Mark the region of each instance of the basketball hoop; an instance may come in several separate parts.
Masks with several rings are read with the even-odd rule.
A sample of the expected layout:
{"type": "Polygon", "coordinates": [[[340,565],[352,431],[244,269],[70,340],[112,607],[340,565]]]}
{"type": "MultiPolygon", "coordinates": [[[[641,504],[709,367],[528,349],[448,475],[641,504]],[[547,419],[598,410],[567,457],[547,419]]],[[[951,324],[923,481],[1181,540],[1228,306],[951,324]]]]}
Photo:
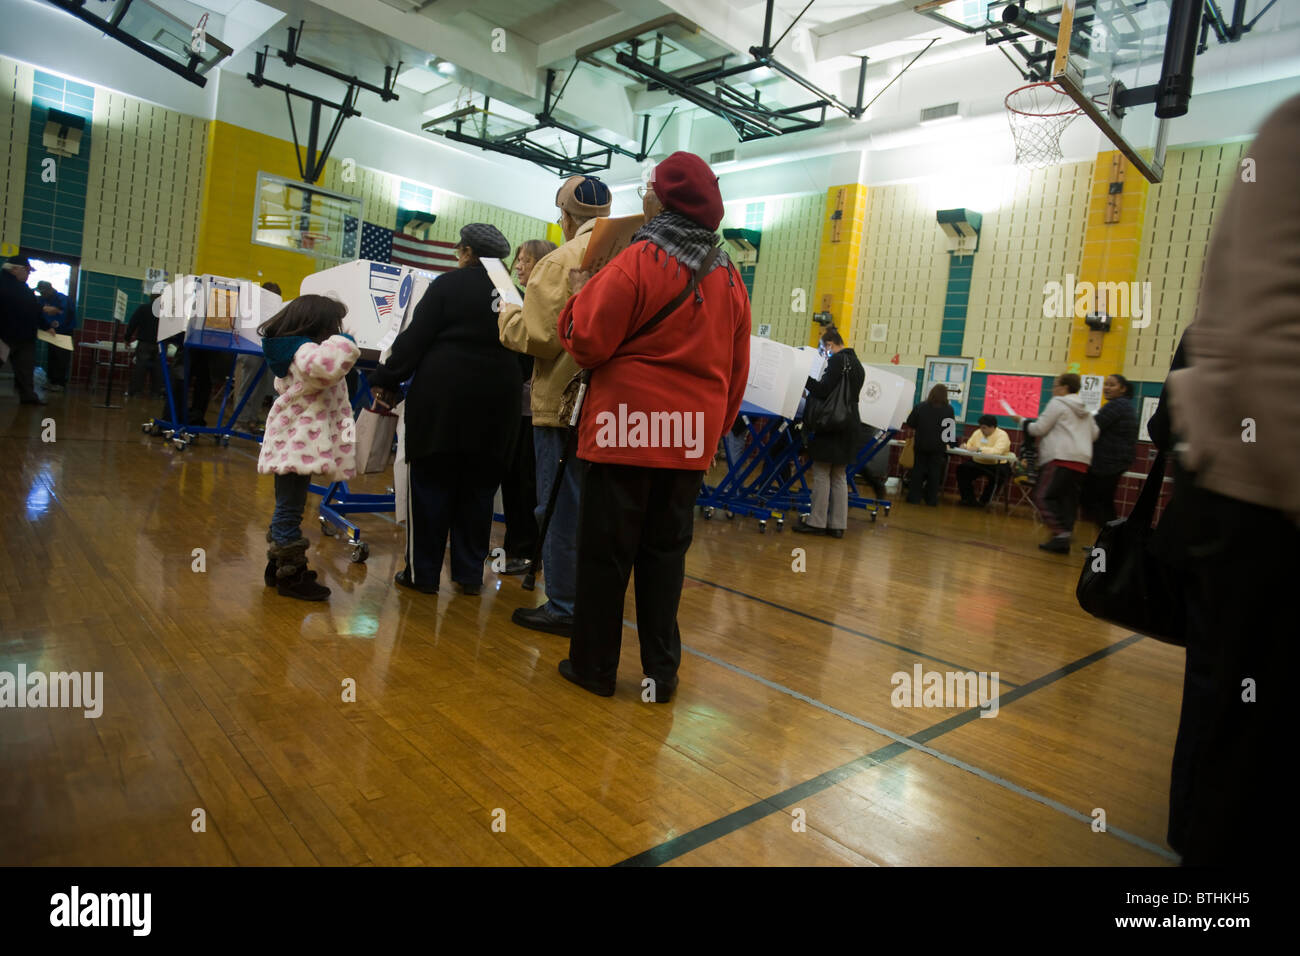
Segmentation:
{"type": "Polygon", "coordinates": [[[1030,168],[1045,168],[1065,161],[1060,141],[1066,128],[1085,111],[1054,81],[1043,81],[1022,86],[1006,94],[1005,103],[1016,149],[1016,164],[1030,168]]]}

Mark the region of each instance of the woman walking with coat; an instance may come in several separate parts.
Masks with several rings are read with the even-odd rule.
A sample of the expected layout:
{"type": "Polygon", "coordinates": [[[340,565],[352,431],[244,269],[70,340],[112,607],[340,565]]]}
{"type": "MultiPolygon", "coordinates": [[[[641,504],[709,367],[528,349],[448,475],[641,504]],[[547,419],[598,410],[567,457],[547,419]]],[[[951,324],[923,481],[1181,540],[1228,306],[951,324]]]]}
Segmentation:
{"type": "Polygon", "coordinates": [[[435,278],[422,297],[407,328],[394,341],[389,359],[368,377],[379,399],[393,406],[400,400],[400,385],[414,374],[405,399],[406,450],[409,472],[406,567],[394,577],[397,584],[426,593],[438,593],[444,551],[450,536],[452,578],[465,594],[479,594],[489,546],[494,494],[510,460],[519,423],[520,369],[514,355],[499,344],[495,288],[479,258],[504,258],[511,253],[510,243],[494,226],[476,223],[464,226],[456,249],[458,269],[435,278]]]}
{"type": "Polygon", "coordinates": [[[805,385],[810,397],[825,401],[840,388],[844,377],[848,376],[853,417],[852,423],[842,429],[817,431],[813,434],[809,446],[813,481],[810,514],[792,526],[794,532],[829,535],[841,539],[847,526],[847,468],[861,444],[857,405],[865,378],[865,370],[852,348],[845,348],[841,334],[830,328],[821,337],[822,345],[830,354],[821,380],[809,378],[805,385]]]}
{"type": "Polygon", "coordinates": [[[1103,386],[1103,395],[1108,401],[1094,416],[1099,432],[1093,446],[1092,460],[1080,491],[1080,510],[1103,527],[1116,517],[1114,502],[1118,481],[1134,460],[1139,431],[1136,410],[1133,403],[1133,386],[1123,375],[1114,374],[1106,377],[1103,386]]]}

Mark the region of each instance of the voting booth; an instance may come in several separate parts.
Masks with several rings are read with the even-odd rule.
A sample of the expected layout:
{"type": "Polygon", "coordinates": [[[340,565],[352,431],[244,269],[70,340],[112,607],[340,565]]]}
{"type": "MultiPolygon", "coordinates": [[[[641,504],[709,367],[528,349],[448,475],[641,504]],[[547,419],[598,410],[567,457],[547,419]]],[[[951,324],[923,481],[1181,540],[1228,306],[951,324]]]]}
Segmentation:
{"type": "Polygon", "coordinates": [[[215,348],[225,343],[232,346],[243,345],[260,351],[260,339],[256,329],[279,310],[283,304],[280,296],[249,280],[242,280],[209,274],[183,275],[154,287],[161,295],[154,307],[159,319],[158,336],[159,342],[184,332],[187,343],[198,340],[215,348]]]}
{"type": "Polygon", "coordinates": [[[406,318],[435,274],[407,266],[358,259],[305,277],[300,286],[301,294],[315,294],[333,297],[342,302],[348,309],[344,324],[360,348],[383,352],[392,345],[406,318]]]}

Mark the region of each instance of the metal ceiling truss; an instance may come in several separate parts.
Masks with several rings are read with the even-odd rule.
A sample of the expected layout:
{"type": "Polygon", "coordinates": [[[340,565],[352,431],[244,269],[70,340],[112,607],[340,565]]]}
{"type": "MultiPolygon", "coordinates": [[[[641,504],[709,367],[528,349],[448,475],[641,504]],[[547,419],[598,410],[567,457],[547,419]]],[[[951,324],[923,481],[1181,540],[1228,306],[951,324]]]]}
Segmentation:
{"type": "Polygon", "coordinates": [[[266,78],[264,73],[269,47],[255,54],[255,71],[246,75],[255,87],[267,87],[284,92],[289,115],[296,156],[302,180],[310,185],[316,183],[323,171],[344,120],[349,117],[363,115],[355,107],[359,92],[372,92],[386,102],[400,99],[395,90],[396,75],[401,72],[401,60],[396,67],[386,66],[383,86],[377,86],[301,56],[297,53],[306,21],[301,21],[298,28],[289,27],[288,49],[276,51],[276,55],[289,67],[300,66],[349,84],[341,102],[336,103],[266,78]],[[299,143],[292,97],[304,99],[311,104],[307,140],[305,147],[299,143]],[[323,146],[318,151],[323,107],[333,109],[336,114],[323,146]]]}
{"type": "Polygon", "coordinates": [[[496,135],[489,135],[487,125],[492,100],[485,96],[483,107],[469,106],[422,124],[422,129],[458,142],[532,162],[563,176],[586,175],[609,169],[615,153],[640,162],[649,155],[672,114],[665,119],[653,141],[649,140],[650,114],[643,115],[640,150],[635,152],[578,129],[554,116],[554,110],[573,74],[572,69],[558,93],[554,92],[556,70],[547,70],[546,87],[542,111],[534,115],[534,125],[496,135]],[[557,130],[577,138],[576,150],[572,154],[537,141],[535,134],[548,130],[557,130]],[[480,121],[476,130],[472,122],[476,117],[480,121]],[[448,123],[453,125],[449,128],[437,128],[448,123]]]}
{"type": "Polygon", "coordinates": [[[85,0],[46,0],[52,5],[72,15],[144,56],[200,87],[206,87],[205,73],[232,53],[232,48],[211,36],[205,36],[205,44],[215,48],[220,54],[200,71],[199,66],[205,63],[204,57],[191,51],[185,64],[168,56],[152,45],[122,28],[121,23],[132,6],[133,0],[119,0],[110,19],[104,19],[84,9],[85,0]]]}
{"type": "MultiPolygon", "coordinates": [[[[625,39],[629,49],[616,51],[616,62],[638,78],[647,81],[647,90],[665,90],[724,119],[731,124],[742,142],[816,129],[824,125],[828,108],[836,109],[853,119],[861,118],[866,108],[863,103],[867,58],[861,57],[856,105],[846,104],[776,59],[773,52],[810,6],[811,0],[774,44],[771,38],[775,0],[766,1],[762,44],[748,48],[753,61],[732,66],[726,66],[727,55],[701,64],[690,72],[664,70],[661,65],[665,35],[658,31],[652,41],[635,36],[625,39]],[[756,89],[751,94],[738,89],[729,82],[763,68],[779,73],[814,96],[811,102],[776,109],[762,102],[762,93],[756,89]]],[[[589,55],[594,51],[586,49],[579,55],[589,55]]]]}

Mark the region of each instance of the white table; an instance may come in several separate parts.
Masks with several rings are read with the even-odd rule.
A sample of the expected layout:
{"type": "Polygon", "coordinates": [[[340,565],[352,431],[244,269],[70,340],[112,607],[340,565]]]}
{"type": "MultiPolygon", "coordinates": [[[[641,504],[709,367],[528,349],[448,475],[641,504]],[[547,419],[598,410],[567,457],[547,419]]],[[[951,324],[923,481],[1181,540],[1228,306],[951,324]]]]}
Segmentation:
{"type": "Polygon", "coordinates": [[[88,342],[84,341],[77,343],[77,348],[89,350],[92,354],[92,372],[91,391],[94,392],[97,387],[100,369],[111,365],[129,371],[132,367],[136,343],[127,343],[119,341],[116,346],[116,356],[113,355],[113,345],[111,341],[88,342]]]}

